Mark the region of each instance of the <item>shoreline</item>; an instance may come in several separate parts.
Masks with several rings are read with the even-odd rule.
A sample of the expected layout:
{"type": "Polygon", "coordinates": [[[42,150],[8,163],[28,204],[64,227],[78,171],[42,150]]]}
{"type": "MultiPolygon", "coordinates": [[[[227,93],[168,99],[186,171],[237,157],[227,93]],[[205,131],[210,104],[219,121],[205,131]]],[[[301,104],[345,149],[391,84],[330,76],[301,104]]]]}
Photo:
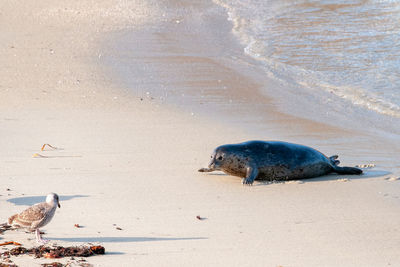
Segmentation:
{"type": "MultiPolygon", "coordinates": [[[[109,67],[107,71],[111,76],[118,77],[121,87],[127,88],[137,98],[147,99],[181,112],[210,119],[215,123],[236,126],[251,135],[255,139],[284,140],[313,146],[329,153],[343,155],[353,164],[370,164],[375,162],[369,159],[365,162],[362,155],[368,147],[378,148],[381,153],[387,152],[391,159],[385,162],[383,167],[388,168],[396,174],[400,173],[400,168],[391,166],[395,156],[400,150],[393,146],[399,136],[370,126],[369,122],[360,122],[358,117],[350,117],[345,121],[335,121],[335,116],[327,117],[325,122],[316,116],[311,120],[305,113],[296,115],[290,106],[304,100],[306,105],[316,107],[319,112],[333,114],[330,105],[323,109],[321,104],[313,103],[301,95],[297,98],[292,92],[282,93],[288,88],[268,76],[257,62],[244,53],[242,45],[232,31],[233,24],[227,20],[224,8],[211,2],[203,2],[203,6],[195,5],[185,5],[180,9],[174,6],[176,13],[185,15],[166,17],[158,25],[151,24],[141,29],[120,31],[110,35],[103,47],[105,51],[112,51],[102,59],[109,67]],[[202,14],[193,20],[193,14],[202,14]],[[220,25],[216,29],[213,25],[220,25]]],[[[383,158],[377,154],[377,162],[383,158]]],[[[163,12],[168,13],[168,9],[163,12]]]]}
{"type": "MultiPolygon", "coordinates": [[[[229,16],[229,20],[233,25],[232,32],[237,38],[243,46],[243,52],[254,61],[263,69],[264,73],[274,80],[279,82],[286,90],[269,90],[269,88],[263,88],[264,93],[268,95],[275,94],[278,98],[287,98],[292,99],[283,101],[283,102],[291,105],[281,106],[283,111],[316,121],[339,125],[352,129],[356,128],[362,131],[369,131],[375,134],[386,134],[385,137],[389,137],[398,142],[400,129],[397,125],[400,125],[399,114],[394,110],[388,110],[388,103],[377,100],[375,104],[373,100],[363,95],[362,91],[356,89],[348,91],[345,87],[340,87],[330,86],[322,81],[310,82],[299,80],[288,75],[300,75],[295,72],[289,71],[292,67],[269,59],[260,54],[252,52],[252,47],[257,38],[251,35],[248,31],[248,19],[244,18],[237,12],[236,8],[240,9],[240,7],[232,5],[219,0],[212,0],[217,4],[225,8],[229,16]],[[324,110],[327,114],[315,114],[315,109],[320,110],[324,110]],[[292,100],[300,94],[300,101],[292,100]]],[[[313,72],[308,74],[312,76],[313,72]]]]}
{"type": "MultiPolygon", "coordinates": [[[[87,258],[87,262],[95,266],[126,265],[152,266],[169,265],[212,266],[336,266],[376,266],[400,264],[397,250],[399,210],[398,180],[387,179],[399,174],[383,172],[400,169],[394,161],[397,152],[379,151],[380,139],[374,143],[370,134],[364,135],[287,115],[278,110],[276,101],[258,93],[257,88],[265,84],[258,69],[241,58],[237,45],[223,47],[224,40],[215,40],[221,30],[228,37],[229,24],[221,18],[211,2],[169,1],[155,6],[157,17],[169,10],[162,22],[134,23],[130,20],[114,21],[119,17],[101,12],[122,9],[105,0],[97,3],[94,13],[82,15],[91,5],[90,0],[75,4],[67,1],[55,3],[43,0],[40,6],[27,2],[6,8],[7,14],[53,14],[46,18],[21,21],[6,16],[10,29],[5,36],[5,44],[1,49],[5,64],[0,69],[3,78],[1,96],[0,138],[3,187],[0,194],[2,220],[36,202],[50,192],[59,193],[62,208],[57,211],[51,223],[43,228],[50,243],[67,246],[89,243],[100,244],[106,248],[106,255],[87,258]],[[217,145],[251,139],[265,139],[270,138],[305,143],[327,154],[339,153],[343,165],[376,163],[377,167],[363,176],[346,176],[330,175],[302,181],[270,184],[257,183],[252,187],[242,187],[239,178],[218,173],[206,175],[196,170],[206,164],[212,151],[217,145]],[[45,142],[61,149],[39,151],[45,142]],[[207,26],[217,25],[213,34],[207,35],[207,26]],[[208,23],[206,28],[190,28],[204,21],[208,23]],[[251,87],[251,94],[242,91],[245,86],[251,87]],[[186,22],[191,16],[194,21],[189,28],[186,22]],[[44,154],[44,158],[32,157],[36,153],[44,154]],[[207,43],[193,42],[203,38],[207,43]],[[193,109],[180,105],[189,103],[193,109]],[[84,228],[73,228],[77,223],[84,228]],[[195,91],[199,87],[204,88],[202,92],[195,91]],[[70,24],[82,20],[82,24],[70,24]]],[[[2,241],[15,240],[27,247],[36,245],[31,234],[13,231],[0,235],[2,241]]],[[[20,257],[11,259],[20,266],[39,265],[50,260],[20,257]]],[[[138,6],[138,16],[154,13],[138,6]]],[[[64,264],[70,259],[60,259],[64,264]]]]}

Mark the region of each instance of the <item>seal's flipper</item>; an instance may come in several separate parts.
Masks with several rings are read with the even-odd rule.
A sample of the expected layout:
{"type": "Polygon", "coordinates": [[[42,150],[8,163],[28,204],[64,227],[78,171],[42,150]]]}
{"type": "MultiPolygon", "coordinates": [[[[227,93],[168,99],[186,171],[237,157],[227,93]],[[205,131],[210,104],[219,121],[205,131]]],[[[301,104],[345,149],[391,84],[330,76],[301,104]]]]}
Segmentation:
{"type": "Polygon", "coordinates": [[[338,159],[337,161],[338,155],[334,155],[330,157],[329,158],[330,162],[331,160],[332,165],[336,166],[340,164],[340,162],[338,159]]]}
{"type": "Polygon", "coordinates": [[[259,173],[257,168],[249,166],[248,168],[247,166],[246,176],[242,181],[243,184],[246,185],[252,185],[258,174],[259,173]]]}
{"type": "Polygon", "coordinates": [[[361,174],[364,172],[361,169],[353,167],[344,167],[334,166],[333,171],[339,174],[361,174]]]}
{"type": "Polygon", "coordinates": [[[199,172],[211,172],[215,170],[208,168],[207,168],[202,168],[197,171],[199,172]]]}

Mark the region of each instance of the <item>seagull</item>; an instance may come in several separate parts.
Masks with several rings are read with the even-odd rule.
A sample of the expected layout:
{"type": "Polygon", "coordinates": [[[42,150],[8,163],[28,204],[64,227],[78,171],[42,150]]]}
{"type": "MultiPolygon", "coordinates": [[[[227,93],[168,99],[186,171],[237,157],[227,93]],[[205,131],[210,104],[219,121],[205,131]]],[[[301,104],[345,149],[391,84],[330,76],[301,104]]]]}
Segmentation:
{"type": "Polygon", "coordinates": [[[44,244],[49,241],[42,239],[40,233],[39,228],[40,228],[48,224],[54,216],[57,206],[60,208],[59,199],[58,195],[54,193],[50,193],[46,198],[46,202],[39,203],[32,206],[20,213],[12,216],[8,219],[8,224],[13,226],[18,227],[26,228],[31,231],[35,231],[37,244],[44,244]]]}

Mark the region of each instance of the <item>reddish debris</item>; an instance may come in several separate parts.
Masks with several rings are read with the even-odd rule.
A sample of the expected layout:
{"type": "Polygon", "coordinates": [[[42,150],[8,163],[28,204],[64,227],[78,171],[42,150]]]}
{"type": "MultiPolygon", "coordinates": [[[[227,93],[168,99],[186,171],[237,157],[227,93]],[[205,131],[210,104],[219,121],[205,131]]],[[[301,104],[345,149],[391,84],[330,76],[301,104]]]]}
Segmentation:
{"type": "Polygon", "coordinates": [[[41,264],[41,266],[48,267],[60,267],[67,266],[62,264],[63,263],[56,262],[52,262],[54,263],[47,263],[41,264]]]}
{"type": "Polygon", "coordinates": [[[57,253],[51,252],[47,252],[49,253],[44,253],[43,256],[45,258],[51,258],[49,259],[59,258],[59,255],[55,254],[57,253]]]}
{"type": "Polygon", "coordinates": [[[105,254],[105,248],[101,246],[91,246],[90,249],[94,254],[105,254]]]}
{"type": "Polygon", "coordinates": [[[16,256],[26,254],[34,256],[36,258],[49,258],[54,259],[52,258],[72,257],[76,256],[77,257],[87,257],[96,255],[101,254],[105,254],[105,248],[101,246],[96,246],[66,247],[59,246],[53,247],[46,247],[44,246],[34,247],[30,249],[27,249],[21,246],[12,249],[6,252],[0,253],[1,256],[5,256],[9,255],[16,256]]]}
{"type": "Polygon", "coordinates": [[[27,249],[21,246],[14,248],[7,252],[1,253],[4,254],[9,253],[11,255],[16,256],[21,254],[25,254],[27,251],[27,249]]]}

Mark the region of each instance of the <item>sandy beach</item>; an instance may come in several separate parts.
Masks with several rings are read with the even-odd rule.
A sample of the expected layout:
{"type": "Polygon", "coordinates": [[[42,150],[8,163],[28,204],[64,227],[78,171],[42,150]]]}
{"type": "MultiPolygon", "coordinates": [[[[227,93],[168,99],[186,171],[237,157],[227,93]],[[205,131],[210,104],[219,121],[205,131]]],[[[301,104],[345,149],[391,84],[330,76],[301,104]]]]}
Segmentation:
{"type": "MultiPolygon", "coordinates": [[[[256,63],[242,53],[243,48],[231,32],[232,26],[223,9],[210,1],[93,1],[87,0],[76,2],[43,0],[32,2],[23,0],[1,2],[0,7],[0,21],[3,26],[0,50],[2,61],[0,65],[0,160],[1,164],[0,215],[2,221],[31,205],[43,201],[49,192],[59,193],[61,206],[50,223],[42,229],[50,243],[65,246],[96,244],[104,246],[107,254],[84,259],[94,266],[399,266],[400,174],[398,132],[385,133],[372,127],[363,129],[360,121],[338,123],[318,104],[316,113],[324,114],[314,120],[294,113],[302,107],[293,107],[285,94],[274,95],[274,90],[284,90],[283,85],[267,77],[256,63]],[[250,187],[242,186],[240,178],[219,173],[199,174],[198,169],[207,165],[212,150],[218,145],[253,140],[283,140],[312,146],[328,156],[338,154],[343,166],[372,164],[373,168],[365,168],[363,176],[331,175],[307,180],[282,183],[256,183],[250,187]],[[41,151],[42,144],[56,146],[41,151]],[[266,88],[269,95],[260,93],[260,87],[266,88]]],[[[18,266],[34,266],[55,261],[79,266],[79,259],[35,259],[29,255],[9,258],[18,266]]],[[[34,235],[23,231],[6,231],[0,237],[0,242],[15,241],[26,247],[37,246],[34,235]]],[[[2,253],[12,246],[0,247],[2,253]]]]}

